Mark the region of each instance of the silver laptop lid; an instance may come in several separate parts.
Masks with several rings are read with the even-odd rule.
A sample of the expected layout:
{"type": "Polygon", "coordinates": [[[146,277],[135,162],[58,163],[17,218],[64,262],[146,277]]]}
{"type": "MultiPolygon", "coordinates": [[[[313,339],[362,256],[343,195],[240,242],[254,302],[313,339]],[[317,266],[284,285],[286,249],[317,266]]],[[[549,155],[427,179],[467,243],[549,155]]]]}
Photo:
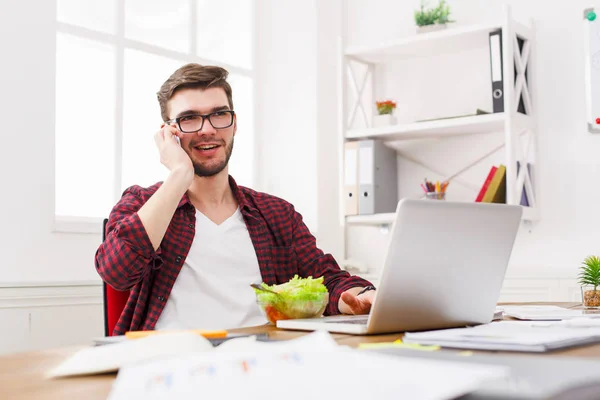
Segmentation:
{"type": "Polygon", "coordinates": [[[376,297],[369,320],[369,333],[376,333],[433,329],[491,322],[521,219],[522,207],[499,204],[454,202],[438,200],[423,200],[403,199],[398,204],[395,222],[392,228],[391,238],[376,297]]]}

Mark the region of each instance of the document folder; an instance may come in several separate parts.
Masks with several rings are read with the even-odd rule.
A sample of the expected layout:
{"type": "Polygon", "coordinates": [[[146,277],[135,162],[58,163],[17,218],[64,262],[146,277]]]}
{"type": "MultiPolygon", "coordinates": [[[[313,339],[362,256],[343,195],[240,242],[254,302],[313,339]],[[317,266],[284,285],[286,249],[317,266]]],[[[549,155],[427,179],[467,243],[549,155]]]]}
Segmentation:
{"type": "Polygon", "coordinates": [[[363,140],[358,143],[358,190],[359,194],[358,199],[358,214],[365,214],[388,213],[395,212],[398,201],[397,186],[397,171],[396,154],[395,150],[389,148],[384,145],[383,141],[375,140],[363,140]]]}
{"type": "Polygon", "coordinates": [[[345,215],[354,215],[358,214],[358,142],[345,142],[344,171],[344,184],[345,206],[345,215]]]}
{"type": "Polygon", "coordinates": [[[490,32],[489,37],[490,55],[492,90],[493,108],[493,112],[496,113],[504,112],[504,90],[502,48],[502,30],[490,32]]]}

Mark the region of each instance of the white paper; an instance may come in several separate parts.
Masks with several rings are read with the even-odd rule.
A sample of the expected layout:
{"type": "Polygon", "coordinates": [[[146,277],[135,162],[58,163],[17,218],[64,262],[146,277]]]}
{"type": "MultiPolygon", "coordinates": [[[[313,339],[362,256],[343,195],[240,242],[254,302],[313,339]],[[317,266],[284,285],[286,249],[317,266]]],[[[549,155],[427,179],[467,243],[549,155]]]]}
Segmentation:
{"type": "Polygon", "coordinates": [[[208,340],[201,336],[190,332],[174,332],[149,336],[145,338],[124,341],[102,346],[86,348],[77,352],[52,370],[46,375],[51,378],[58,377],[95,374],[118,371],[124,365],[141,363],[159,358],[165,358],[199,352],[239,352],[251,350],[258,350],[262,351],[275,350],[282,346],[292,350],[297,347],[304,348],[308,347],[317,351],[337,347],[337,344],[330,335],[315,334],[304,336],[293,341],[272,342],[268,343],[256,341],[254,336],[242,337],[228,340],[215,348],[208,340]]]}
{"type": "Polygon", "coordinates": [[[574,320],[550,323],[546,322],[510,321],[503,321],[472,327],[413,333],[406,333],[403,341],[407,343],[416,343],[426,345],[438,345],[446,347],[472,349],[519,351],[541,352],[575,345],[600,342],[600,325],[595,326],[583,325],[579,323],[573,324],[574,320]]]}
{"type": "Polygon", "coordinates": [[[129,363],[141,362],[160,357],[170,356],[202,351],[213,351],[213,346],[205,337],[189,332],[151,335],[144,338],[124,341],[119,343],[87,348],[79,351],[64,361],[48,373],[48,377],[56,377],[93,374],[117,371],[122,366],[129,363]]]}
{"type": "Polygon", "coordinates": [[[525,306],[502,306],[505,315],[522,320],[537,320],[541,321],[546,320],[563,320],[577,318],[600,318],[600,310],[577,310],[554,306],[527,305],[525,306]]]}
{"type": "MultiPolygon", "coordinates": [[[[350,349],[342,346],[337,346],[329,334],[324,332],[316,332],[300,339],[279,343],[260,343],[259,348],[236,351],[201,353],[138,365],[126,366],[120,370],[109,399],[113,400],[130,399],[141,399],[148,400],[170,398],[184,399],[225,398],[262,399],[280,397],[290,400],[311,398],[378,399],[398,399],[400,393],[402,398],[419,399],[445,399],[458,397],[477,389],[489,382],[507,378],[509,372],[506,368],[410,358],[404,358],[350,349]]],[[[230,350],[237,346],[230,343],[230,350]]]]}

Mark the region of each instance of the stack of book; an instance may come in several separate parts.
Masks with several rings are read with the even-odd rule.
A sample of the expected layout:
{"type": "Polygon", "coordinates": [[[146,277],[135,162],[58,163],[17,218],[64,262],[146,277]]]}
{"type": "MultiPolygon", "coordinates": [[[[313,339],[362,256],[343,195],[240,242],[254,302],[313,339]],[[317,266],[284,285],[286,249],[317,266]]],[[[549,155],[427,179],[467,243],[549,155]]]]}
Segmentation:
{"type": "Polygon", "coordinates": [[[498,203],[506,203],[506,167],[501,164],[498,167],[492,166],[484,183],[481,188],[475,201],[477,202],[498,203]]]}
{"type": "MultiPolygon", "coordinates": [[[[502,203],[506,203],[506,166],[502,164],[498,166],[492,166],[476,198],[475,202],[502,203]]],[[[525,188],[523,188],[520,205],[529,206],[529,202],[525,188]]],[[[517,161],[517,174],[519,173],[520,163],[517,161]]],[[[529,173],[531,174],[531,165],[528,164],[529,173]]]]}

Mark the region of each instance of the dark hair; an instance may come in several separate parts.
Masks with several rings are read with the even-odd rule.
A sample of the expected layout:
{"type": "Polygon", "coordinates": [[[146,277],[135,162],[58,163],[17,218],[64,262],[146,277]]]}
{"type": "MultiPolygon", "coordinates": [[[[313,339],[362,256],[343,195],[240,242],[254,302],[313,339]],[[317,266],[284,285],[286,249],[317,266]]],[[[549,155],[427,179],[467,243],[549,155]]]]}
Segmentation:
{"type": "Polygon", "coordinates": [[[183,66],[176,70],[163,84],[157,94],[157,98],[160,106],[162,120],[166,122],[169,118],[168,113],[167,103],[177,90],[185,88],[193,88],[206,89],[212,87],[219,87],[223,89],[227,97],[230,109],[233,110],[232,93],[231,87],[226,80],[228,76],[228,71],[221,67],[215,66],[205,66],[195,63],[191,63],[183,66]]]}

